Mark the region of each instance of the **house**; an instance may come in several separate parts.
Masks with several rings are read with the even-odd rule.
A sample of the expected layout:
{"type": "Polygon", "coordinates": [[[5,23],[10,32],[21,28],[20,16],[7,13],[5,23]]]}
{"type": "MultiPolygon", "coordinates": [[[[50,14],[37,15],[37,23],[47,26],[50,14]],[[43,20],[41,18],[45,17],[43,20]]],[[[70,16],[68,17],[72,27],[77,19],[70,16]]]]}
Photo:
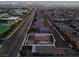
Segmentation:
{"type": "Polygon", "coordinates": [[[15,12],[11,15],[15,15],[16,17],[16,15],[19,16],[24,15],[22,14],[27,12],[27,10],[17,9],[19,10],[14,10],[15,12]]]}
{"type": "Polygon", "coordinates": [[[45,54],[43,53],[50,54],[52,52],[53,55],[52,48],[53,50],[53,46],[49,45],[50,46],[44,46],[32,45],[32,53],[37,53],[42,54],[40,53],[45,54]]]}
{"type": "Polygon", "coordinates": [[[0,16],[6,18],[4,17],[8,17],[11,16],[7,14],[9,13],[2,13],[4,14],[0,14],[0,16]]]}
{"type": "Polygon", "coordinates": [[[2,22],[8,23],[9,24],[13,24],[18,21],[23,19],[19,18],[20,17],[9,17],[7,18],[2,18],[2,22]]]}

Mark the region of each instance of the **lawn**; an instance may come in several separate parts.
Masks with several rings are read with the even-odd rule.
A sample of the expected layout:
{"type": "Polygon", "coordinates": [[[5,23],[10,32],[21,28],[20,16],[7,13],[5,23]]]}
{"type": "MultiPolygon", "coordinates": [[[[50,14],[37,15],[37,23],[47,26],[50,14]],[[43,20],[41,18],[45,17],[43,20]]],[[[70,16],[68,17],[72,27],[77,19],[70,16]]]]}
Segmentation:
{"type": "Polygon", "coordinates": [[[8,24],[0,24],[0,34],[8,30],[9,28],[10,30],[10,25],[8,24]]]}

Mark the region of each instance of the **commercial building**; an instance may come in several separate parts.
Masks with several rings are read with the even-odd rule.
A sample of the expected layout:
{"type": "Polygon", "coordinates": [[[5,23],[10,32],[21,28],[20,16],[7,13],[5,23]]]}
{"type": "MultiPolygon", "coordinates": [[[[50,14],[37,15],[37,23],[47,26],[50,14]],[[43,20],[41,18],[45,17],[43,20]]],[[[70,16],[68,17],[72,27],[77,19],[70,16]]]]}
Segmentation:
{"type": "Polygon", "coordinates": [[[20,17],[10,17],[8,18],[2,18],[2,22],[10,24],[14,24],[16,22],[23,19],[19,18],[20,17]]]}

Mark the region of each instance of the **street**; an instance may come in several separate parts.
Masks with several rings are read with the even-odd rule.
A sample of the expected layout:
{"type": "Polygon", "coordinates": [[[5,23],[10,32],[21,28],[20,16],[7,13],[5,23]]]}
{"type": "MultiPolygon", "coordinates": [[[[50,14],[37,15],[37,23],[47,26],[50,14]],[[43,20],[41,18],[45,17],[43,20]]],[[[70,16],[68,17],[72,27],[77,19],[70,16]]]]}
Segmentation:
{"type": "Polygon", "coordinates": [[[49,20],[50,18],[47,17],[45,13],[45,18],[47,23],[46,23],[54,37],[55,37],[56,40],[55,45],[56,43],[56,47],[60,47],[63,48],[61,47],[66,48],[70,46],[60,37],[60,36],[56,30],[56,29],[51,23],[49,20]]]}
{"type": "Polygon", "coordinates": [[[13,56],[15,56],[13,57],[17,56],[18,52],[23,41],[26,33],[28,29],[28,28],[32,21],[35,14],[36,9],[35,9],[28,18],[25,19],[24,22],[19,28],[10,38],[6,40],[3,46],[0,50],[0,56],[11,56],[9,57],[13,56]]]}

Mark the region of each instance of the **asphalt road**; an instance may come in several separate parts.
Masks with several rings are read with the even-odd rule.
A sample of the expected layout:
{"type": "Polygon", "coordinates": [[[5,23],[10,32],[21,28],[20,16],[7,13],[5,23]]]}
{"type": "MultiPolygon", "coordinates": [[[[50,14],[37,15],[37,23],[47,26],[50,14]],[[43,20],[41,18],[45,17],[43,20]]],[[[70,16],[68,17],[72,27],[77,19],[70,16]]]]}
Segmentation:
{"type": "MultiPolygon", "coordinates": [[[[50,24],[51,22],[49,20],[51,19],[47,17],[48,15],[47,14],[44,14],[46,19],[46,23],[49,28],[50,31],[53,35],[56,40],[55,45],[56,45],[56,47],[60,47],[60,48],[69,48],[69,45],[66,43],[66,41],[64,41],[60,36],[57,31],[55,30],[55,27],[53,25],[50,24]],[[49,21],[49,22],[48,21],[49,21]],[[50,23],[49,22],[50,22],[50,23]]],[[[49,15],[50,16],[50,15],[49,15]]]]}
{"type": "Polygon", "coordinates": [[[25,35],[28,30],[28,28],[32,21],[35,14],[35,10],[28,16],[29,17],[25,19],[24,22],[19,28],[10,38],[6,40],[3,46],[0,50],[0,56],[7,56],[12,57],[16,57],[21,46],[23,42],[25,35]]]}

